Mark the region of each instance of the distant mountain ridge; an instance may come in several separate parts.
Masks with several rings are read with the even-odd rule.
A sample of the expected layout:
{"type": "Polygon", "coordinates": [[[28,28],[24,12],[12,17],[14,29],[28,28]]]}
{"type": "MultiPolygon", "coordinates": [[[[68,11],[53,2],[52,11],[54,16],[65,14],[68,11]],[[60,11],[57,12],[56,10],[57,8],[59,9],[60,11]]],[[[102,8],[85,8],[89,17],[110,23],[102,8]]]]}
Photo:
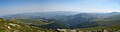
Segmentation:
{"type": "MultiPolygon", "coordinates": [[[[113,24],[110,24],[110,23],[116,23],[117,20],[117,23],[120,23],[119,20],[120,19],[119,15],[120,16],[120,12],[111,12],[111,13],[104,13],[104,14],[100,14],[100,13],[79,13],[79,14],[75,13],[75,12],[50,12],[48,13],[48,12],[47,13],[27,13],[27,14],[15,14],[15,15],[8,15],[8,16],[4,16],[2,18],[6,18],[6,19],[14,19],[14,18],[18,18],[19,19],[20,18],[20,19],[44,19],[44,20],[49,20],[49,19],[58,20],[51,24],[48,24],[48,25],[44,25],[40,27],[44,27],[45,28],[46,27],[46,28],[52,28],[52,27],[47,27],[47,26],[56,26],[54,27],[55,28],[55,27],[58,28],[59,27],[59,28],[65,28],[66,27],[66,28],[87,28],[87,27],[98,27],[98,26],[104,26],[104,25],[107,25],[107,24],[104,24],[104,22],[107,23],[108,20],[110,21],[110,23],[108,23],[108,24],[113,25],[113,24]],[[64,25],[61,27],[61,25],[64,25]],[[59,23],[58,25],[57,23],[59,23]],[[101,25],[100,23],[102,23],[101,25]],[[105,20],[102,20],[105,19],[105,20]],[[103,21],[105,21],[103,22],[103,21]],[[66,23],[66,24],[65,23],[66,23]],[[55,24],[56,24],[56,25],[55,24]],[[60,25],[60,26],[59,26],[60,25]]],[[[118,24],[117,24],[118,25],[118,24]]]]}
{"type": "Polygon", "coordinates": [[[15,18],[54,18],[58,17],[71,15],[77,14],[79,14],[75,12],[71,12],[61,11],[57,11],[53,12],[40,12],[32,13],[28,13],[16,14],[10,15],[2,16],[0,17],[10,19],[15,18]]]}

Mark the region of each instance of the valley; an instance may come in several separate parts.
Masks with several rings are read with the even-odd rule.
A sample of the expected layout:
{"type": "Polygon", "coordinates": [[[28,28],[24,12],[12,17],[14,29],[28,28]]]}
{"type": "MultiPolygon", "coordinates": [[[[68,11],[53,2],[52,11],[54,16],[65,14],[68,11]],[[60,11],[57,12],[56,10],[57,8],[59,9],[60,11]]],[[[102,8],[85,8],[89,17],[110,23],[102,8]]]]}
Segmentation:
{"type": "MultiPolygon", "coordinates": [[[[47,15],[46,13],[44,14],[44,12],[41,17],[41,13],[36,13],[38,14],[34,13],[31,13],[33,14],[29,13],[25,14],[26,15],[22,14],[24,15],[20,14],[10,15],[5,16],[1,16],[0,21],[1,25],[0,26],[0,32],[11,32],[9,31],[13,32],[11,31],[17,31],[22,32],[20,31],[25,32],[29,32],[27,31],[34,32],[32,31],[37,32],[43,32],[41,31],[48,32],[120,32],[120,19],[119,15],[120,17],[120,12],[113,12],[104,14],[94,13],[84,13],[76,14],[72,15],[74,14],[70,15],[60,15],[58,14],[54,15],[54,13],[49,15],[45,17],[43,15],[47,15]],[[48,17],[51,16],[53,17],[48,17]],[[30,16],[31,15],[33,16],[30,16]]],[[[62,14],[64,13],[59,13],[62,14]]]]}

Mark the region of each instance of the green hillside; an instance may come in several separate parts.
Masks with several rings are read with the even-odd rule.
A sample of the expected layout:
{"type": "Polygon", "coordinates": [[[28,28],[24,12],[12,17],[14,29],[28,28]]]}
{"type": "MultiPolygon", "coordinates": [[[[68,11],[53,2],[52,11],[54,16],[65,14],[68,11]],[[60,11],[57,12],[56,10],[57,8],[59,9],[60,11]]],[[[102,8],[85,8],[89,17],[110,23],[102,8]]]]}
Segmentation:
{"type": "MultiPolygon", "coordinates": [[[[95,27],[81,28],[76,28],[76,30],[81,31],[87,31],[100,32],[106,31],[111,32],[120,32],[120,16],[119,18],[120,15],[115,15],[105,18],[99,19],[95,19],[89,22],[92,22],[97,23],[97,26],[95,27]]],[[[95,24],[90,24],[93,25],[95,24]]]]}
{"type": "Polygon", "coordinates": [[[34,19],[13,19],[10,21],[15,21],[24,23],[30,25],[40,25],[38,26],[46,25],[54,22],[51,22],[53,21],[49,22],[46,20],[34,19]]]}
{"type": "Polygon", "coordinates": [[[120,26],[120,16],[119,18],[120,15],[115,15],[107,18],[94,20],[91,22],[95,22],[99,24],[99,26],[120,26]]]}
{"type": "Polygon", "coordinates": [[[86,28],[80,28],[74,29],[74,30],[86,32],[120,32],[120,26],[110,26],[108,27],[98,27],[86,28]]]}
{"type": "Polygon", "coordinates": [[[13,21],[9,20],[7,20],[0,18],[0,32],[40,32],[44,31],[45,32],[52,32],[50,31],[55,32],[56,32],[56,31],[49,29],[51,30],[43,28],[38,27],[40,28],[34,26],[30,26],[23,23],[13,21]]]}

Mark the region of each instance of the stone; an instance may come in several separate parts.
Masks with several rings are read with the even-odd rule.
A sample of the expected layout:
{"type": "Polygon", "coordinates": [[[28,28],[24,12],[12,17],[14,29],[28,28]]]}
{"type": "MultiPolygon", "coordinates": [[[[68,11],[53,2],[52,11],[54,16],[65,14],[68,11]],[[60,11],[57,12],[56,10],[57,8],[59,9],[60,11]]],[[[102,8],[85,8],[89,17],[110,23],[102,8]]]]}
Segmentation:
{"type": "Polygon", "coordinates": [[[12,32],[19,32],[21,30],[15,30],[12,32]]]}

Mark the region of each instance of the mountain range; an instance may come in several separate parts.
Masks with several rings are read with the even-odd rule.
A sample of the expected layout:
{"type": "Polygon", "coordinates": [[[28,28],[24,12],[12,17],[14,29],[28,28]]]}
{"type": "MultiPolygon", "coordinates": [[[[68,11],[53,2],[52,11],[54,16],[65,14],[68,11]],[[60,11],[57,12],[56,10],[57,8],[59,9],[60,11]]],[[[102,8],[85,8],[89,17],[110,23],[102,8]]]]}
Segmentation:
{"type": "Polygon", "coordinates": [[[83,13],[69,12],[39,12],[35,13],[27,13],[17,14],[11,15],[1,16],[1,18],[4,18],[10,20],[17,21],[25,23],[29,25],[40,27],[52,29],[63,28],[85,28],[94,27],[98,27],[113,26],[119,26],[120,24],[119,25],[120,21],[120,17],[118,16],[120,16],[120,12],[116,12],[106,13],[83,13]]]}

